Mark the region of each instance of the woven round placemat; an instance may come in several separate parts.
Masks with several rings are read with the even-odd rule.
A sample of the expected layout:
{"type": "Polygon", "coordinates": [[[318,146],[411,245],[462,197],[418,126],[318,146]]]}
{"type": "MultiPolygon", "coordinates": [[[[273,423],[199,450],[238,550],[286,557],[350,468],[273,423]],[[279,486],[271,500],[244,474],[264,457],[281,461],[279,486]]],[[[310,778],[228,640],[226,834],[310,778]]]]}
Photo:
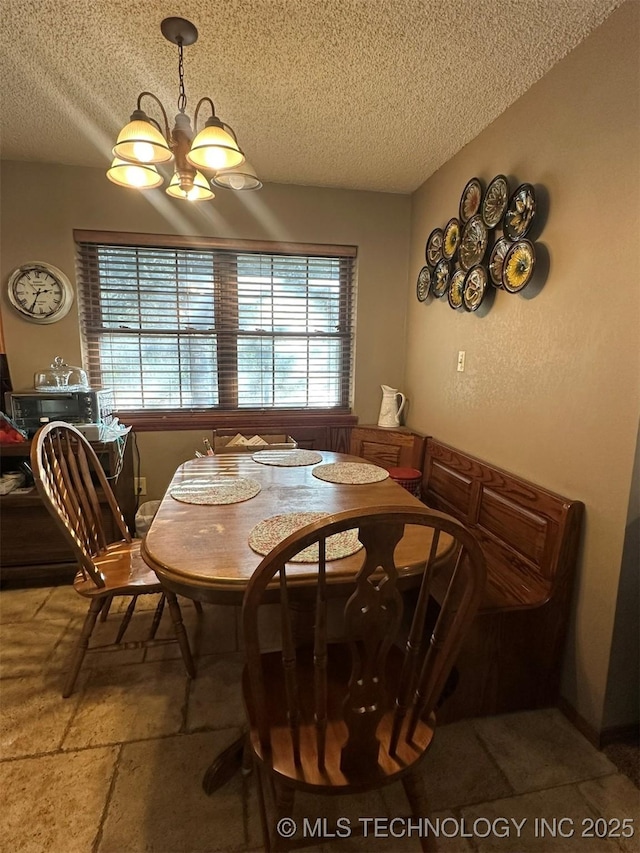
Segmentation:
{"type": "Polygon", "coordinates": [[[281,467],[290,467],[305,466],[315,464],[321,461],[323,457],[316,451],[304,450],[264,450],[256,452],[252,456],[253,460],[262,464],[281,467]]]}
{"type": "Polygon", "coordinates": [[[362,463],[339,462],[318,466],[312,472],[315,477],[329,482],[343,484],[369,484],[382,481],[390,476],[388,471],[378,466],[362,463]]]}
{"type": "Polygon", "coordinates": [[[194,504],[209,505],[231,504],[248,500],[256,496],[261,490],[261,485],[256,481],[248,478],[224,477],[225,478],[207,479],[202,478],[185,480],[170,489],[170,495],[175,499],[182,502],[194,504]]]}
{"type": "MultiPolygon", "coordinates": [[[[249,538],[249,544],[252,549],[263,556],[267,554],[278,544],[298,529],[312,522],[327,516],[327,513],[317,512],[298,512],[273,516],[258,523],[251,532],[249,538]]],[[[358,539],[356,530],[349,530],[329,537],[326,542],[326,560],[333,560],[340,559],[354,554],[363,547],[358,539]]],[[[317,563],[319,558],[319,548],[317,543],[303,550],[292,558],[291,563],[317,563]]]]}

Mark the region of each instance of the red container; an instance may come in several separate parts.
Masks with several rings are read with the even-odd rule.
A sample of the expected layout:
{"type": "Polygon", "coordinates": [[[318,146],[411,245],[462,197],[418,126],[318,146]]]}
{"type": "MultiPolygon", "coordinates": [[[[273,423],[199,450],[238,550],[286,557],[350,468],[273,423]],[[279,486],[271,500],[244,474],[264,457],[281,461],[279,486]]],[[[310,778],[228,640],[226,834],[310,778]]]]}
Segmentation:
{"type": "Polygon", "coordinates": [[[421,494],[422,471],[412,468],[404,468],[397,467],[388,469],[390,478],[397,482],[420,500],[421,494]]]}

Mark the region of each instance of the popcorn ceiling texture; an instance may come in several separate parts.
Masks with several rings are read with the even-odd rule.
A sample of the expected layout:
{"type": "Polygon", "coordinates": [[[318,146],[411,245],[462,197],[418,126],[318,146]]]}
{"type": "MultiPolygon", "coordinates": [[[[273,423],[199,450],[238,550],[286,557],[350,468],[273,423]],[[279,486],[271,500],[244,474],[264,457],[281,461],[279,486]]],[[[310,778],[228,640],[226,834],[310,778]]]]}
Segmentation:
{"type": "MultiPolygon", "coordinates": [[[[200,97],[212,97],[218,115],[236,130],[241,147],[264,181],[404,193],[410,193],[488,125],[619,6],[624,0],[246,0],[165,2],[160,0],[1,0],[0,87],[2,94],[2,158],[107,167],[116,135],[136,105],[137,94],[146,89],[161,97],[172,125],[178,98],[177,48],[162,37],[159,26],[163,17],[180,16],[191,20],[199,30],[198,43],[185,48],[185,84],[190,117],[200,97]]],[[[150,116],[162,119],[148,101],[150,116]]]]}

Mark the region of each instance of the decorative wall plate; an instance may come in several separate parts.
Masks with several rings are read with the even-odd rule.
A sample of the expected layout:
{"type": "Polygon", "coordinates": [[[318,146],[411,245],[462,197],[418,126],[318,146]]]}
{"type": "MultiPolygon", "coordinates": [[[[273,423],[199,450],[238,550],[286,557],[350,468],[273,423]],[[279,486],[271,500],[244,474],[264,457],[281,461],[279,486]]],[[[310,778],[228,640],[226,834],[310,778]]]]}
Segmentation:
{"type": "Polygon", "coordinates": [[[466,274],[463,270],[459,269],[453,273],[451,278],[448,293],[448,300],[451,307],[455,310],[463,306],[463,293],[466,274]]]}
{"type": "Polygon", "coordinates": [[[435,267],[438,262],[443,256],[443,230],[440,228],[435,228],[431,233],[428,238],[426,245],[425,253],[427,262],[431,267],[435,267]]]}
{"type": "Polygon", "coordinates": [[[462,231],[461,240],[459,250],[459,258],[461,267],[467,272],[473,266],[482,262],[486,252],[488,243],[488,231],[480,215],[473,215],[466,223],[462,231]]]}
{"type": "Polygon", "coordinates": [[[465,223],[473,216],[477,214],[481,204],[482,194],[482,186],[478,178],[474,176],[467,184],[464,189],[460,200],[459,209],[459,216],[460,222],[465,223]]]}
{"type": "Polygon", "coordinates": [[[416,288],[416,293],[418,301],[423,302],[426,300],[429,294],[431,286],[431,272],[428,266],[424,266],[420,271],[418,276],[416,288]]]}
{"type": "Polygon", "coordinates": [[[459,247],[460,239],[460,225],[457,218],[450,219],[445,228],[443,234],[443,255],[445,259],[453,259],[459,247]]]}
{"type": "Polygon", "coordinates": [[[476,311],[479,307],[483,300],[487,289],[487,273],[485,267],[478,264],[470,269],[466,275],[464,283],[463,298],[464,307],[469,311],[476,311]]]}
{"type": "Polygon", "coordinates": [[[433,295],[438,298],[442,297],[447,291],[450,279],[450,265],[448,260],[444,258],[438,262],[434,271],[432,281],[432,287],[433,295]]]}
{"type": "Polygon", "coordinates": [[[503,175],[498,175],[492,179],[487,189],[482,202],[482,217],[485,224],[489,229],[495,228],[501,220],[506,210],[509,198],[509,190],[507,178],[503,175]]]}
{"type": "Polygon", "coordinates": [[[524,183],[520,185],[511,196],[507,209],[504,216],[503,231],[505,236],[512,240],[519,240],[526,236],[532,224],[536,210],[535,191],[533,185],[524,183]]]}
{"type": "Polygon", "coordinates": [[[491,252],[488,267],[489,276],[493,285],[498,288],[502,288],[502,275],[504,259],[512,244],[508,239],[501,237],[495,244],[491,252]]]}
{"type": "Polygon", "coordinates": [[[519,292],[530,282],[535,266],[535,250],[533,244],[528,240],[520,240],[512,245],[505,257],[502,272],[502,281],[504,289],[511,293],[519,292]]]}

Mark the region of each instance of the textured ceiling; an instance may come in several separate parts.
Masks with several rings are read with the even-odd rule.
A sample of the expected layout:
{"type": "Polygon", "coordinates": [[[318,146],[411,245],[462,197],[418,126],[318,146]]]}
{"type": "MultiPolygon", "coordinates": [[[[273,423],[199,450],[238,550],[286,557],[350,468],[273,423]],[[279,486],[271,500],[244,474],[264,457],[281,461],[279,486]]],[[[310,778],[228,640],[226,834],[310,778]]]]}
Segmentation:
{"type": "Polygon", "coordinates": [[[185,49],[185,83],[189,114],[203,95],[213,98],[218,115],[235,129],[241,146],[263,181],[410,193],[511,104],[609,15],[623,0],[226,0],[220,4],[205,0],[0,0],[0,91],[2,98],[2,158],[108,167],[115,137],[135,106],[138,93],[147,89],[161,97],[171,120],[178,107],[177,47],[163,39],[159,26],[164,16],[184,16],[200,30],[197,43],[185,49]]]}

